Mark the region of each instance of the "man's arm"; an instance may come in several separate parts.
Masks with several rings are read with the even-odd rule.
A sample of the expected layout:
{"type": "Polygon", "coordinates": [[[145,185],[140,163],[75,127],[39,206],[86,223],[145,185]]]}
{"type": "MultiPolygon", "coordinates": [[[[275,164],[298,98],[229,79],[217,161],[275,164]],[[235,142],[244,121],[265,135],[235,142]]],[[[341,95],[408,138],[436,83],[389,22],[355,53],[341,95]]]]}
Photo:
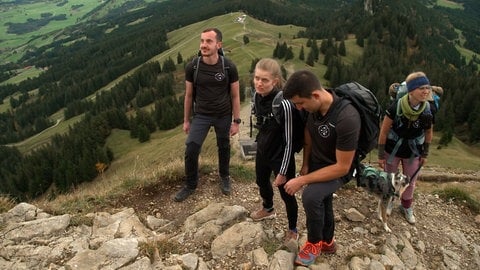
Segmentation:
{"type": "MultiPolygon", "coordinates": [[[[239,81],[237,81],[230,84],[231,97],[232,105],[232,109],[233,119],[239,119],[240,117],[240,98],[239,81]]],[[[239,124],[235,123],[233,123],[230,130],[230,136],[232,136],[238,133],[239,129],[239,124]]]]}
{"type": "Polygon", "coordinates": [[[299,181],[304,185],[319,182],[323,182],[342,177],[349,173],[353,159],[355,154],[355,150],[349,151],[341,151],[337,149],[336,154],[337,163],[321,168],[303,176],[298,177],[299,181]]]}
{"type": "Polygon", "coordinates": [[[193,98],[193,83],[188,81],[185,81],[185,87],[184,108],[183,129],[183,130],[186,133],[190,132],[189,131],[190,125],[190,117],[192,112],[193,98]]]}
{"type": "Polygon", "coordinates": [[[288,194],[293,195],[298,191],[305,185],[313,183],[324,182],[339,178],[349,173],[353,159],[355,154],[355,150],[349,151],[341,151],[337,149],[336,152],[336,163],[322,168],[314,171],[310,173],[293,179],[289,181],[285,184],[285,189],[288,194]]]}
{"type": "Polygon", "coordinates": [[[230,85],[231,89],[232,108],[233,118],[236,119],[240,118],[240,97],[239,82],[237,81],[230,85]]]}
{"type": "Polygon", "coordinates": [[[312,149],[312,141],[311,136],[307,127],[308,126],[305,126],[304,133],[304,140],[303,155],[303,159],[302,166],[300,171],[300,175],[305,175],[308,173],[309,167],[309,161],[312,149]]]}

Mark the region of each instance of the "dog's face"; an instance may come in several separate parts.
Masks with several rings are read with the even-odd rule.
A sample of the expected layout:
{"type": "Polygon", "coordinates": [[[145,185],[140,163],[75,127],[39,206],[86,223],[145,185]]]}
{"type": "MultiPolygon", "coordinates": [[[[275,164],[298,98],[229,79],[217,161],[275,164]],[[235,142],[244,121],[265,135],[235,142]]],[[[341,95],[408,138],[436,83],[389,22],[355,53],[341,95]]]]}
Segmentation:
{"type": "Polygon", "coordinates": [[[389,173],[388,176],[395,191],[395,195],[401,197],[402,194],[409,185],[410,181],[409,177],[400,172],[396,172],[398,173],[389,173]]]}

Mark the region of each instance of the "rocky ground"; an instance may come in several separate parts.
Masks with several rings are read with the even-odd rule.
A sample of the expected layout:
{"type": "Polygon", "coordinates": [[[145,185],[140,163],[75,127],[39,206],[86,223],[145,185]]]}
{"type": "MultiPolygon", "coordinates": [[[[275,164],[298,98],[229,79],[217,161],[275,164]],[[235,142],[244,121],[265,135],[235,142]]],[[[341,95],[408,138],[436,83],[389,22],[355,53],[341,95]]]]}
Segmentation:
{"type": "MultiPolygon", "coordinates": [[[[473,213],[468,209],[454,202],[445,202],[436,195],[417,192],[415,199],[415,215],[418,222],[414,225],[409,225],[396,207],[388,221],[393,235],[408,235],[411,245],[417,245],[418,259],[427,269],[449,269],[458,267],[468,269],[472,269],[480,266],[479,248],[480,238],[480,217],[473,213]],[[460,255],[455,266],[445,266],[445,259],[444,248],[453,249],[460,255]],[[458,235],[464,243],[472,243],[474,252],[462,245],[456,245],[451,235],[458,235]]],[[[196,192],[184,202],[178,203],[172,200],[175,193],[181,186],[158,184],[134,190],[115,203],[115,207],[133,207],[140,217],[154,215],[163,219],[175,220],[180,232],[184,220],[189,216],[197,211],[214,202],[222,202],[228,205],[241,205],[251,212],[260,207],[261,203],[255,182],[238,182],[233,179],[233,193],[229,196],[222,195],[219,188],[216,175],[203,175],[198,188],[196,192]]],[[[359,254],[378,253],[378,250],[391,235],[384,231],[376,212],[377,198],[361,188],[357,188],[353,181],[337,192],[334,201],[334,207],[336,215],[336,238],[338,246],[338,254],[321,256],[319,260],[333,267],[347,264],[351,257],[359,254]],[[364,220],[359,222],[351,221],[345,216],[348,209],[355,209],[365,216],[364,220]]],[[[287,221],[284,206],[277,190],[275,196],[275,205],[277,213],[277,218],[273,220],[262,221],[264,226],[270,228],[276,233],[282,233],[287,227],[287,221]]],[[[223,267],[236,270],[246,259],[245,254],[239,254],[225,261],[223,267]]],[[[304,213],[301,203],[301,191],[297,196],[300,208],[299,214],[298,228],[303,240],[306,234],[304,213]]],[[[268,251],[282,248],[282,241],[277,239],[270,243],[273,247],[263,247],[268,251]]],[[[198,249],[197,243],[184,243],[185,252],[192,252],[198,249]]],[[[205,247],[204,253],[208,261],[209,247],[205,247]]]]}
{"type": "MultiPolygon", "coordinates": [[[[354,181],[339,190],[334,201],[334,208],[336,215],[336,238],[338,246],[338,254],[331,256],[322,256],[318,259],[333,268],[348,264],[353,256],[373,253],[378,254],[386,242],[391,242],[392,237],[400,239],[408,236],[408,242],[415,246],[420,262],[427,269],[446,269],[458,267],[468,269],[480,269],[480,216],[455,202],[445,202],[430,191],[439,182],[451,186],[460,185],[467,187],[480,198],[480,172],[467,172],[463,173],[440,171],[436,168],[425,167],[422,171],[422,181],[417,181],[417,188],[415,200],[415,213],[417,221],[415,225],[408,224],[397,207],[387,222],[393,231],[390,235],[384,231],[376,213],[377,199],[366,191],[356,187],[354,181]],[[366,217],[363,221],[355,222],[348,219],[345,212],[354,208],[366,217]],[[451,261],[446,254],[451,251],[461,255],[451,261]],[[459,244],[452,240],[452,235],[459,235],[464,244],[459,244]],[[451,265],[445,262],[454,261],[451,265]]],[[[160,178],[157,184],[133,190],[114,203],[115,207],[132,207],[141,218],[150,215],[177,222],[177,231],[172,231],[172,235],[179,233],[186,218],[201,209],[215,202],[221,202],[227,205],[241,205],[251,212],[261,207],[261,200],[254,180],[244,181],[232,180],[232,195],[224,196],[220,191],[217,174],[201,175],[199,187],[194,194],[184,202],[178,203],[173,201],[173,196],[181,188],[180,184],[165,184],[160,178]]],[[[287,219],[284,205],[277,190],[274,197],[277,216],[274,220],[262,221],[264,228],[272,230],[274,234],[280,234],[287,229],[287,219]]],[[[230,258],[214,269],[237,269],[247,261],[246,254],[238,254],[230,258]]],[[[301,192],[297,192],[299,211],[298,229],[301,235],[300,242],[305,241],[306,234],[304,213],[301,202],[301,192]]],[[[284,248],[280,239],[272,239],[272,241],[264,244],[263,248],[271,255],[275,250],[284,248]]],[[[240,136],[236,136],[233,141],[234,147],[239,150],[239,138],[249,138],[248,122],[242,125],[240,136]]],[[[198,243],[188,242],[184,244],[184,253],[193,252],[198,248],[198,243]]],[[[209,260],[209,248],[207,244],[200,253],[206,256],[203,260],[209,260]]],[[[248,105],[242,109],[242,119],[248,119],[249,111],[248,105]]]]}

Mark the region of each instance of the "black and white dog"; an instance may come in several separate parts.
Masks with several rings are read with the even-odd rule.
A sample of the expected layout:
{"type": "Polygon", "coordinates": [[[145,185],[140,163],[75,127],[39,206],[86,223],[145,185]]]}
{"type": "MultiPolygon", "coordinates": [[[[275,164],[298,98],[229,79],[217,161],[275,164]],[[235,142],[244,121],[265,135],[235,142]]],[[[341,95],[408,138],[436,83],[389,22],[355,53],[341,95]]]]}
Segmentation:
{"type": "Polygon", "coordinates": [[[410,178],[400,172],[394,173],[387,173],[370,166],[362,165],[360,167],[360,172],[357,176],[357,185],[364,188],[379,198],[377,211],[379,219],[383,222],[383,226],[385,231],[389,232],[393,231],[387,226],[387,218],[391,213],[392,208],[388,206],[393,203],[394,197],[401,197],[402,194],[408,186],[410,182],[410,178]]]}

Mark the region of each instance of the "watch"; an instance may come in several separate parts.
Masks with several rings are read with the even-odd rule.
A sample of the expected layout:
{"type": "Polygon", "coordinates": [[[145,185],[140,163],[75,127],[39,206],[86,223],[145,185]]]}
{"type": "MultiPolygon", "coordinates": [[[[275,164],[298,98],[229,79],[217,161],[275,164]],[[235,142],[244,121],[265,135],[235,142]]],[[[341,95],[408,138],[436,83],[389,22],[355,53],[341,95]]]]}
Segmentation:
{"type": "Polygon", "coordinates": [[[241,119],[239,118],[237,118],[233,120],[234,123],[239,124],[241,123],[241,119]]]}

